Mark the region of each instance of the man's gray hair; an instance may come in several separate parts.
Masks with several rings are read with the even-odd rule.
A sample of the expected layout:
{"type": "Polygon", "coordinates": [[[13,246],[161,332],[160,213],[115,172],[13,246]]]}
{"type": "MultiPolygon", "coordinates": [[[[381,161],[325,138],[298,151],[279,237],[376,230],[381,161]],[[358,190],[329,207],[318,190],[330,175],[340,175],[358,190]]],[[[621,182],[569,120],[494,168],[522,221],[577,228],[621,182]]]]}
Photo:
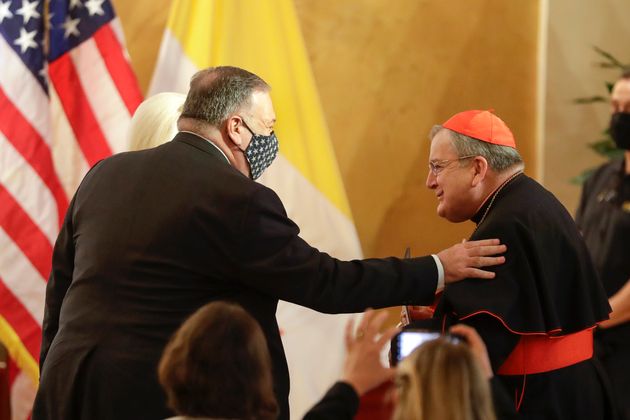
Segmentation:
{"type": "Polygon", "coordinates": [[[183,110],[180,118],[189,118],[202,121],[218,127],[229,117],[241,109],[249,106],[252,93],[256,91],[270,91],[270,86],[258,76],[241,68],[226,66],[206,68],[198,72],[191,78],[190,89],[183,106],[183,110]]]}
{"type": "Polygon", "coordinates": [[[517,164],[523,164],[523,160],[518,151],[514,148],[507,146],[498,145],[485,142],[459,133],[439,125],[436,125],[431,128],[430,137],[431,141],[440,130],[447,130],[450,135],[451,141],[456,150],[458,157],[471,156],[481,156],[486,159],[490,168],[496,172],[500,173],[517,164]]]}

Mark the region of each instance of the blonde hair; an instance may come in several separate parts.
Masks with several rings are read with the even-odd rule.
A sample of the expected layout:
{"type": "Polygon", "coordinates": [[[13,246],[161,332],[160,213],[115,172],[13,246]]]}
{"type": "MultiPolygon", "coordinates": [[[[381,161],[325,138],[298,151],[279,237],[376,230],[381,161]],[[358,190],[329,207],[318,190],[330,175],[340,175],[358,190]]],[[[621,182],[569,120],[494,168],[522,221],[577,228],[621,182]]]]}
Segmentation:
{"type": "Polygon", "coordinates": [[[138,106],[131,120],[127,136],[129,146],[129,150],[140,150],[154,147],[171,140],[177,132],[177,121],[181,113],[186,96],[180,93],[168,92],[163,92],[149,97],[138,106]]]}
{"type": "Polygon", "coordinates": [[[430,419],[453,420],[496,420],[488,381],[470,349],[463,343],[456,344],[442,338],[423,344],[399,364],[397,375],[398,401],[393,420],[425,420],[430,419]]]}

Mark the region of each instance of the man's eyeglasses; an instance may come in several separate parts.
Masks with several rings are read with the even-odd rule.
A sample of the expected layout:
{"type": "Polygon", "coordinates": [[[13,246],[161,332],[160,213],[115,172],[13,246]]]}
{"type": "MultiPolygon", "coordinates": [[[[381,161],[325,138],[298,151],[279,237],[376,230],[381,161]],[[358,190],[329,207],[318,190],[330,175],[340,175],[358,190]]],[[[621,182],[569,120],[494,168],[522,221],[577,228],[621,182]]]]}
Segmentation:
{"type": "Polygon", "coordinates": [[[432,174],[436,176],[448,166],[453,162],[471,158],[478,155],[466,155],[468,156],[463,156],[456,159],[449,159],[430,161],[428,166],[432,174]]]}

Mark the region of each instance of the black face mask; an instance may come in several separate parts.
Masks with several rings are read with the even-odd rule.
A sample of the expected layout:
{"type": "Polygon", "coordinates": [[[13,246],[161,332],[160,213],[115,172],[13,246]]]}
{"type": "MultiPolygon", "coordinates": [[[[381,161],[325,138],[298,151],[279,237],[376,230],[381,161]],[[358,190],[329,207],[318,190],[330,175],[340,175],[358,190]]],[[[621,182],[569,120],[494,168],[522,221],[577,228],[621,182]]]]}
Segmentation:
{"type": "Polygon", "coordinates": [[[618,148],[626,150],[630,150],[630,113],[623,113],[619,112],[613,114],[611,118],[610,125],[610,134],[618,148]]]}

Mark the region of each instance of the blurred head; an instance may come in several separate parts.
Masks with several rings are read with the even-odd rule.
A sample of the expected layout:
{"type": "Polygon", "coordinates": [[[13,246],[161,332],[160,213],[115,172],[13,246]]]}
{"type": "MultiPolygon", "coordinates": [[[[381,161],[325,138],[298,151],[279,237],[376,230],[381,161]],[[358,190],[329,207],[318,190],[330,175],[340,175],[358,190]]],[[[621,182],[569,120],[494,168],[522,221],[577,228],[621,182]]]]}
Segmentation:
{"type": "Polygon", "coordinates": [[[245,155],[251,177],[256,179],[274,160],[278,150],[278,141],[273,131],[276,118],[271,99],[269,85],[258,76],[241,68],[224,66],[205,69],[195,74],[191,80],[190,88],[179,123],[179,128],[186,124],[196,132],[203,133],[209,126],[217,130],[221,135],[221,140],[231,151],[245,155]]]}
{"type": "Polygon", "coordinates": [[[249,419],[275,419],[279,413],[273,390],[271,363],[265,338],[257,322],[240,306],[221,302],[214,302],[204,306],[192,315],[173,336],[165,349],[158,368],[158,376],[167,396],[169,406],[180,415],[205,417],[249,419]]]}
{"type": "Polygon", "coordinates": [[[611,94],[611,108],[612,114],[610,124],[610,133],[618,148],[630,150],[630,70],[626,70],[621,77],[614,85],[611,94]]]}
{"type": "Polygon", "coordinates": [[[622,112],[623,113],[630,113],[630,69],[626,69],[615,83],[611,92],[611,108],[612,113],[622,112]]]}
{"type": "Polygon", "coordinates": [[[490,192],[497,187],[496,183],[504,174],[514,170],[515,166],[522,167],[523,163],[521,156],[516,149],[512,133],[500,119],[487,111],[467,111],[455,115],[443,125],[437,125],[433,127],[430,134],[431,144],[429,160],[429,170],[426,182],[427,187],[435,191],[438,201],[437,214],[452,222],[457,223],[469,220],[476,212],[490,192]],[[485,120],[479,122],[480,117],[485,120]]]}
{"type": "Polygon", "coordinates": [[[171,92],[163,92],[152,96],[143,101],[136,110],[131,120],[128,132],[128,142],[130,150],[138,150],[145,149],[157,146],[171,140],[177,132],[177,121],[182,111],[185,98],[183,94],[171,92]]]}
{"type": "Polygon", "coordinates": [[[396,381],[398,388],[398,401],[393,420],[404,420],[408,419],[421,420],[439,419],[444,420],[494,420],[495,418],[489,383],[473,354],[466,344],[462,343],[455,344],[445,339],[441,338],[423,344],[398,365],[396,381]]]}

